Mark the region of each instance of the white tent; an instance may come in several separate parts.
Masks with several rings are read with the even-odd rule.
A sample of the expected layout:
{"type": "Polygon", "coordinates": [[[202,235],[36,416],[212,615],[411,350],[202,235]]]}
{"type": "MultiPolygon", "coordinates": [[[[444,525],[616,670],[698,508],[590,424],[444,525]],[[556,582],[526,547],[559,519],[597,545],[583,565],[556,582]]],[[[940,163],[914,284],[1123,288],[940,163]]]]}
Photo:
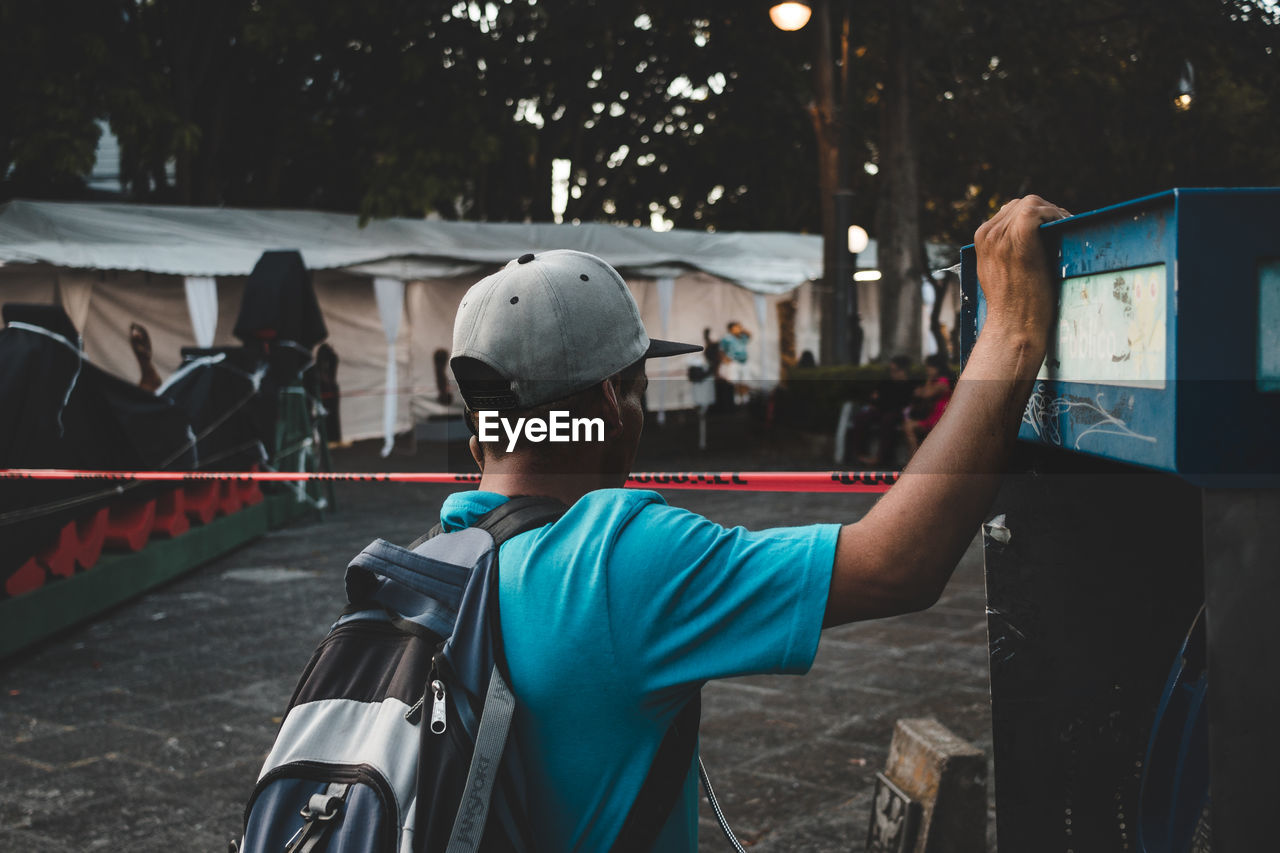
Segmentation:
{"type": "MultiPolygon", "coordinates": [[[[0,302],[61,302],[84,337],[87,357],[112,372],[131,378],[138,372],[128,342],[129,323],[139,321],[150,331],[156,365],[162,375],[177,369],[180,346],[229,345],[245,279],[264,250],[298,249],[309,269],[338,356],[344,438],[364,438],[406,429],[417,419],[451,410],[438,404],[433,353],[449,349],[455,308],[468,286],[503,263],[526,252],[568,247],[598,254],[620,270],[634,292],[648,330],[656,337],[701,342],[705,327],[718,339],[729,320],[738,320],[754,332],[749,364],[756,379],[772,382],[780,374],[777,305],[797,292],[797,350],[818,350],[818,317],[811,281],[821,275],[821,237],[795,234],[664,231],[596,224],[578,225],[465,223],[404,219],[379,220],[362,227],[354,216],[313,212],[13,201],[0,208],[0,302]]],[[[684,378],[689,361],[673,358],[650,372],[666,382],[656,382],[648,404],[657,411],[689,406],[691,388],[684,378]]],[[[863,287],[858,298],[865,318],[875,317],[875,289],[863,287]]]]}

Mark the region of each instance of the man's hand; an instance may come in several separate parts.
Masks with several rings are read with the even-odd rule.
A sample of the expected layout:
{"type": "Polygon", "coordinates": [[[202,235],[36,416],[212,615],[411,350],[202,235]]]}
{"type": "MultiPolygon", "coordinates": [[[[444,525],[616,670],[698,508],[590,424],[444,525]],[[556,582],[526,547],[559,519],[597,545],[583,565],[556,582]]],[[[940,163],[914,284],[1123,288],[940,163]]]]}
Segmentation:
{"type": "Polygon", "coordinates": [[[975,533],[1000,484],[1036,372],[1044,358],[1056,300],[1051,270],[1037,230],[1042,223],[1066,217],[1067,212],[1033,195],[1008,204],[978,230],[975,240],[979,278],[988,302],[988,317],[944,414],[914,456],[900,480],[861,521],[841,528],[824,625],[898,614],[927,607],[937,599],[975,533]]]}
{"type": "Polygon", "coordinates": [[[1056,299],[1051,287],[1052,278],[1048,260],[1037,231],[1041,224],[1070,216],[1067,211],[1034,195],[1006,203],[996,215],[977,230],[975,237],[978,278],[988,305],[987,325],[1003,334],[1025,335],[1033,346],[1041,348],[1047,344],[1056,299]]]}

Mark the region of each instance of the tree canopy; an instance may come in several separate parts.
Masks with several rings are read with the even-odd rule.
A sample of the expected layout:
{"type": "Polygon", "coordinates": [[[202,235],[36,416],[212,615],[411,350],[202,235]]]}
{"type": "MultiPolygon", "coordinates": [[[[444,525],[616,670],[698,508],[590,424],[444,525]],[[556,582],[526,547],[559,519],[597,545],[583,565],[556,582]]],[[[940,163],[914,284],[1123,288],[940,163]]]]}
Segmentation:
{"type": "MultiPolygon", "coordinates": [[[[0,197],[83,198],[102,119],[121,140],[121,174],[131,197],[148,201],[343,210],[371,217],[436,213],[447,218],[548,221],[553,217],[553,165],[566,160],[564,218],[646,224],[655,213],[681,228],[820,230],[814,133],[805,106],[813,96],[813,34],[778,32],[762,8],[730,0],[363,0],[53,0],[43,3],[0,0],[0,197]]],[[[1022,0],[914,0],[911,74],[924,236],[964,242],[995,206],[1031,190],[1079,211],[1174,186],[1280,184],[1280,24],[1274,3],[1239,0],[1086,0],[1069,4],[1022,0]]],[[[884,160],[879,119],[887,66],[888,4],[853,4],[848,148],[859,221],[874,222],[879,176],[862,167],[884,160]]]]}
{"type": "Polygon", "coordinates": [[[921,152],[927,232],[962,240],[1007,199],[1033,191],[1080,212],[1178,186],[1264,186],[1280,184],[1280,21],[1274,4],[1231,0],[1084,0],[1070,4],[965,1],[950,6],[951,22],[932,17],[947,33],[933,32],[920,79],[921,152]]]}

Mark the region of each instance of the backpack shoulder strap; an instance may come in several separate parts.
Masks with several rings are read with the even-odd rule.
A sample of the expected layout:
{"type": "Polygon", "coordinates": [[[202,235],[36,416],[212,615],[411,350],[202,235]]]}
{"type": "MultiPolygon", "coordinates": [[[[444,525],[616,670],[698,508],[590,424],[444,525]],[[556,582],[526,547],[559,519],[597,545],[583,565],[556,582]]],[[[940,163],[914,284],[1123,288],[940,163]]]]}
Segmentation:
{"type": "MultiPolygon", "coordinates": [[[[486,824],[498,774],[492,769],[502,766],[515,708],[515,699],[509,686],[498,612],[498,598],[496,585],[490,589],[481,606],[486,608],[487,633],[492,644],[493,662],[475,736],[474,748],[463,789],[466,794],[452,827],[445,853],[477,853],[486,833],[474,829],[486,824]]],[[[525,531],[540,527],[561,517],[569,507],[551,498],[518,496],[510,499],[478,519],[469,527],[485,530],[492,538],[495,569],[498,549],[503,542],[525,531]]],[[[516,850],[524,850],[524,828],[512,821],[505,829],[516,850]]],[[[499,821],[505,823],[503,807],[500,803],[496,813],[499,821]]],[[[490,585],[496,584],[496,574],[490,574],[486,580],[490,585]]]]}
{"type": "Polygon", "coordinates": [[[640,791],[612,848],[611,853],[648,853],[683,793],[685,780],[692,767],[697,746],[701,707],[699,691],[676,716],[664,737],[640,791]]]}
{"type": "Polygon", "coordinates": [[[427,533],[414,540],[407,548],[407,550],[414,551],[421,545],[427,541],[439,535],[443,532],[443,525],[438,522],[431,527],[427,533]]]}
{"type": "Polygon", "coordinates": [[[481,517],[472,527],[487,530],[494,539],[495,545],[499,545],[519,534],[547,524],[559,519],[568,511],[569,507],[554,498],[539,496],[517,496],[511,498],[498,507],[481,517]]]}
{"type": "MultiPolygon", "coordinates": [[[[691,769],[696,752],[701,709],[699,692],[679,712],[664,736],[653,762],[612,849],[612,853],[648,853],[683,793],[685,780],[691,769]]],[[[519,534],[557,520],[567,512],[568,507],[553,498],[517,495],[480,518],[470,526],[488,531],[497,546],[519,534]]],[[[437,524],[428,534],[413,544],[413,548],[442,531],[437,524]]],[[[501,680],[503,662],[500,650],[494,673],[501,680]]],[[[489,717],[487,701],[485,719],[489,717]]]]}
{"type": "MultiPolygon", "coordinates": [[[[515,496],[483,516],[470,527],[488,530],[498,546],[518,534],[556,520],[569,510],[567,506],[554,498],[539,496],[515,496]]],[[[407,547],[412,550],[443,532],[442,524],[438,523],[407,547]]]]}

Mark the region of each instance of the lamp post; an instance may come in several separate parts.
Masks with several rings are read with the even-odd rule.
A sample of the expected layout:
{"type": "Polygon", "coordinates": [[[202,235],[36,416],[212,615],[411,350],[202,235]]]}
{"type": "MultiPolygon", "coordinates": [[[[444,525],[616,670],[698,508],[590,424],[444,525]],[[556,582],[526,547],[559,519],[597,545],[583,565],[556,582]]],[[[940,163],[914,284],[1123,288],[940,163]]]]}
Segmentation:
{"type": "Polygon", "coordinates": [[[851,253],[848,235],[852,222],[853,193],[849,188],[847,99],[848,93],[850,16],[847,2],[841,2],[841,35],[838,71],[833,49],[830,0],[790,1],[771,6],[770,16],[775,26],[785,31],[795,31],[804,27],[813,15],[816,19],[818,54],[815,66],[816,97],[809,107],[815,131],[819,158],[818,166],[824,241],[823,282],[821,292],[822,319],[821,358],[824,364],[859,363],[863,338],[853,279],[856,257],[851,253]]]}
{"type": "Polygon", "coordinates": [[[838,255],[845,260],[846,266],[840,267],[836,281],[844,283],[842,288],[846,293],[844,313],[841,317],[842,326],[847,330],[846,351],[850,364],[861,364],[864,338],[857,296],[857,256],[868,248],[869,238],[864,228],[852,223],[852,191],[840,190],[847,195],[844,215],[836,217],[843,225],[846,237],[845,250],[838,255]]]}

